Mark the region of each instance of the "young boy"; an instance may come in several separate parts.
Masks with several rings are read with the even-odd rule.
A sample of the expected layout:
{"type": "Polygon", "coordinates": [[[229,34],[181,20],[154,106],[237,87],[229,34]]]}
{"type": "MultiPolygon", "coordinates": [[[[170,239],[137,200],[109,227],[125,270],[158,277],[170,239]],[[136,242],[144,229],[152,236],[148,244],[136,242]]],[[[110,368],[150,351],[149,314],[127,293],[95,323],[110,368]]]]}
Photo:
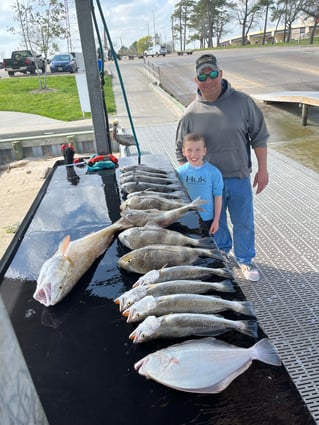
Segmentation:
{"type": "Polygon", "coordinates": [[[202,199],[207,200],[207,204],[203,205],[205,212],[199,212],[202,219],[209,230],[209,234],[215,234],[219,227],[219,221],[222,203],[223,180],[221,172],[213,165],[204,160],[207,148],[203,136],[193,133],[189,133],[183,138],[182,152],[187,162],[177,168],[176,170],[182,182],[187,189],[190,197],[193,200],[199,197],[202,199]]]}

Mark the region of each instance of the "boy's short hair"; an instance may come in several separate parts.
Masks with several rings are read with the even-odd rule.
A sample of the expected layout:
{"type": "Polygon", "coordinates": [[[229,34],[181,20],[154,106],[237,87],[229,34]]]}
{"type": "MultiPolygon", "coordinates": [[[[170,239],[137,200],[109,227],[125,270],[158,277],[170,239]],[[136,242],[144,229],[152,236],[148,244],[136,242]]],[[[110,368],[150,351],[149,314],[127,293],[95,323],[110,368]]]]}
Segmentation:
{"type": "Polygon", "coordinates": [[[183,144],[188,141],[198,141],[202,140],[204,142],[204,146],[206,147],[206,143],[205,139],[202,134],[196,133],[187,133],[183,138],[183,144]]]}

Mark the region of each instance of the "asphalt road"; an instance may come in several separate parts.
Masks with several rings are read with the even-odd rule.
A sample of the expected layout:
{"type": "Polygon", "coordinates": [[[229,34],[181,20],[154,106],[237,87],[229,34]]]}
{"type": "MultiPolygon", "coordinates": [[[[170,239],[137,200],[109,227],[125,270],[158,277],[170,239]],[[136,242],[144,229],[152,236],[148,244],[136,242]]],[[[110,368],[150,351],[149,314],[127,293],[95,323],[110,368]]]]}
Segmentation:
{"type": "MultiPolygon", "coordinates": [[[[224,78],[230,81],[233,86],[249,94],[260,94],[278,91],[302,90],[313,91],[319,91],[319,46],[304,46],[286,47],[275,46],[271,47],[260,47],[254,48],[213,50],[209,51],[217,56],[224,78]]],[[[152,58],[153,63],[160,66],[160,77],[163,84],[182,104],[186,105],[193,98],[196,86],[193,82],[195,60],[202,53],[196,52],[189,56],[183,56],[169,55],[163,58],[152,58]]]]}

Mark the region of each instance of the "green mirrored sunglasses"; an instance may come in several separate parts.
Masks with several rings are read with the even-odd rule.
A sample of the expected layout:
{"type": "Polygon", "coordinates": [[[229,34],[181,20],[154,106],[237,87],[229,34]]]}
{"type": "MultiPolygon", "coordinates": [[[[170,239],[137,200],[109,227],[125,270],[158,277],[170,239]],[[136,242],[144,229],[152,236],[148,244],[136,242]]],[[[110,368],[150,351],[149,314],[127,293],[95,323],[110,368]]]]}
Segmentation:
{"type": "Polygon", "coordinates": [[[199,74],[197,77],[197,79],[201,82],[205,82],[209,76],[210,79],[214,79],[218,77],[219,73],[219,71],[217,70],[213,70],[208,74],[199,74]]]}

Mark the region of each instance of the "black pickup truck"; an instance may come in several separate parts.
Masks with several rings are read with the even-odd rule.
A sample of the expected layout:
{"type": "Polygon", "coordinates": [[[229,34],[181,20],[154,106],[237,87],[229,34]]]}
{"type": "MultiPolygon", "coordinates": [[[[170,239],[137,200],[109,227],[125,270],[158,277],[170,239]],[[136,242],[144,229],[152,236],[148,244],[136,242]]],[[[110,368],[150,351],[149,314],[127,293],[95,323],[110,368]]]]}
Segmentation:
{"type": "Polygon", "coordinates": [[[35,74],[38,67],[44,74],[46,66],[45,59],[40,55],[33,53],[29,50],[21,50],[19,51],[13,51],[10,58],[3,59],[3,68],[7,71],[9,76],[14,76],[15,72],[20,72],[25,74],[29,73],[31,74],[35,74]]]}

